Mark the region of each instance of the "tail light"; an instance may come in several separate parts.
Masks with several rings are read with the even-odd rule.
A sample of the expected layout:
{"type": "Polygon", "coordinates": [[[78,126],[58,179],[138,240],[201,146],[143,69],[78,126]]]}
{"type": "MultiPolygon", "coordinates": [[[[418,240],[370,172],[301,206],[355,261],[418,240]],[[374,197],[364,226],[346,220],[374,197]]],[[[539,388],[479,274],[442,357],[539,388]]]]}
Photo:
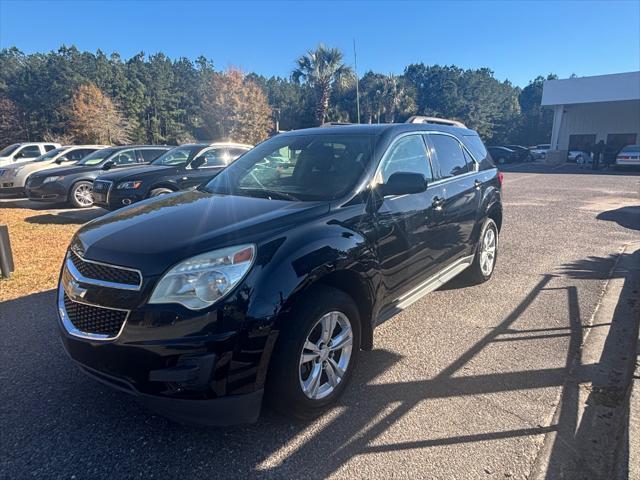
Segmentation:
{"type": "Polygon", "coordinates": [[[498,171],[497,175],[498,181],[501,187],[503,185],[504,177],[504,176],[503,172],[499,171],[498,171]]]}

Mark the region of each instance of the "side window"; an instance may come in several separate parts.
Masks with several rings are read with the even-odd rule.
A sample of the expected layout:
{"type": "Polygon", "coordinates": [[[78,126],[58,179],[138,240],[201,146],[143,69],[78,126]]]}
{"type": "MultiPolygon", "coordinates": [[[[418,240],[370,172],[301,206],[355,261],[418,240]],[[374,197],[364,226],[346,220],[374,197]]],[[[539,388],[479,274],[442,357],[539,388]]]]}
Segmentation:
{"type": "Polygon", "coordinates": [[[126,150],[118,153],[111,159],[115,165],[121,166],[126,165],[132,165],[138,163],[136,159],[134,150],[126,150]]]}
{"type": "Polygon", "coordinates": [[[48,144],[44,146],[45,151],[48,152],[55,149],[57,147],[54,145],[48,144]]]}
{"type": "Polygon", "coordinates": [[[22,149],[16,154],[14,158],[19,159],[30,158],[34,158],[40,156],[41,154],[39,147],[40,146],[35,145],[27,146],[22,149]]]}
{"type": "Polygon", "coordinates": [[[467,164],[468,170],[469,171],[471,172],[477,170],[476,163],[472,157],[469,153],[465,148],[462,148],[465,159],[467,164]]]}
{"type": "Polygon", "coordinates": [[[76,161],[80,160],[86,156],[87,155],[95,151],[94,149],[77,149],[69,152],[64,155],[64,159],[65,158],[69,161],[76,161]]]}
{"type": "Polygon", "coordinates": [[[440,178],[448,178],[469,172],[461,144],[456,139],[448,135],[430,134],[429,138],[433,145],[436,155],[440,178]]]}
{"type": "Polygon", "coordinates": [[[248,151],[249,150],[235,148],[231,148],[228,152],[229,154],[229,162],[233,162],[234,161],[239,157],[248,151]]]}
{"type": "Polygon", "coordinates": [[[162,149],[142,149],[138,151],[141,158],[141,162],[150,162],[154,160],[167,151],[168,150],[162,149]]]}
{"type": "Polygon", "coordinates": [[[219,148],[215,148],[205,152],[203,155],[206,161],[201,168],[223,167],[227,166],[228,156],[226,149],[219,148]]]}
{"type": "Polygon", "coordinates": [[[479,136],[475,135],[467,135],[463,137],[464,143],[469,150],[479,162],[480,162],[486,158],[488,153],[482,141],[479,136]]]}
{"type": "Polygon", "coordinates": [[[378,183],[385,183],[393,173],[401,172],[412,173],[419,173],[424,175],[427,181],[431,181],[433,177],[430,164],[423,139],[421,135],[411,135],[401,139],[391,148],[383,162],[377,179],[378,183]]]}

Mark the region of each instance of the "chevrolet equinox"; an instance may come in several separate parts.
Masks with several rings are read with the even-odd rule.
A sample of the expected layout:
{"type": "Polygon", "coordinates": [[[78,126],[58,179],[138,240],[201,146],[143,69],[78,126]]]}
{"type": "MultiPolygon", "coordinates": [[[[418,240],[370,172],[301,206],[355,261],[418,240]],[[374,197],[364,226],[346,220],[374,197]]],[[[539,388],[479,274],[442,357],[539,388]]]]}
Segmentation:
{"type": "Polygon", "coordinates": [[[329,126],[283,133],[259,144],[199,189],[148,199],[85,224],[73,238],[63,264],[58,291],[59,326],[65,350],[84,372],[115,388],[132,394],[153,410],[180,422],[219,425],[256,421],[264,396],[274,408],[296,418],[308,419],[319,415],[340,397],[354,372],[360,351],[373,348],[373,329],[460,273],[466,275],[468,284],[488,281],[494,270],[502,221],[501,190],[502,174],[496,169],[477,133],[456,122],[329,126]]]}

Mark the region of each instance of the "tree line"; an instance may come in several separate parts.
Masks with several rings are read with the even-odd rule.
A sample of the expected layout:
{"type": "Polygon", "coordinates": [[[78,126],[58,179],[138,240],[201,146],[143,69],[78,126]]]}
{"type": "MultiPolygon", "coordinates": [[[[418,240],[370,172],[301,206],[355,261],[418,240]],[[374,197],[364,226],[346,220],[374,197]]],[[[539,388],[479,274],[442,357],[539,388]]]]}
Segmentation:
{"type": "Polygon", "coordinates": [[[456,119],[477,130],[488,144],[532,144],[549,142],[553,113],[540,107],[544,77],[538,76],[522,89],[506,81],[499,81],[489,68],[465,69],[454,66],[411,64],[399,75],[367,72],[359,78],[345,62],[341,51],[321,45],[298,57],[289,78],[265,76],[236,70],[218,71],[210,59],[201,56],[194,61],[186,58],[170,59],[161,52],[148,56],[141,52],[126,60],[116,53],[107,56],[103,51],[83,52],[72,46],[45,53],[25,54],[15,47],[0,50],[0,145],[27,140],[56,140],[62,143],[131,143],[178,144],[190,141],[228,139],[256,144],[276,131],[310,127],[327,121],[354,122],[369,123],[401,122],[413,115],[425,115],[456,119]]]}

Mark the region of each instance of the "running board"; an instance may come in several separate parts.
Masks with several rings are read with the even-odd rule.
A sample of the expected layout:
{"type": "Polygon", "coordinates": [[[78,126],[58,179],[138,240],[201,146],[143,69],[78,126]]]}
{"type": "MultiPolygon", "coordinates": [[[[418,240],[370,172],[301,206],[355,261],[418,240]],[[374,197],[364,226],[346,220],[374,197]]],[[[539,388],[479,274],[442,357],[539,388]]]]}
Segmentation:
{"type": "Polygon", "coordinates": [[[459,274],[471,265],[475,255],[470,255],[459,259],[435,274],[405,294],[400,297],[382,311],[377,318],[376,326],[391,318],[404,310],[427,294],[435,290],[449,281],[459,274]]]}

